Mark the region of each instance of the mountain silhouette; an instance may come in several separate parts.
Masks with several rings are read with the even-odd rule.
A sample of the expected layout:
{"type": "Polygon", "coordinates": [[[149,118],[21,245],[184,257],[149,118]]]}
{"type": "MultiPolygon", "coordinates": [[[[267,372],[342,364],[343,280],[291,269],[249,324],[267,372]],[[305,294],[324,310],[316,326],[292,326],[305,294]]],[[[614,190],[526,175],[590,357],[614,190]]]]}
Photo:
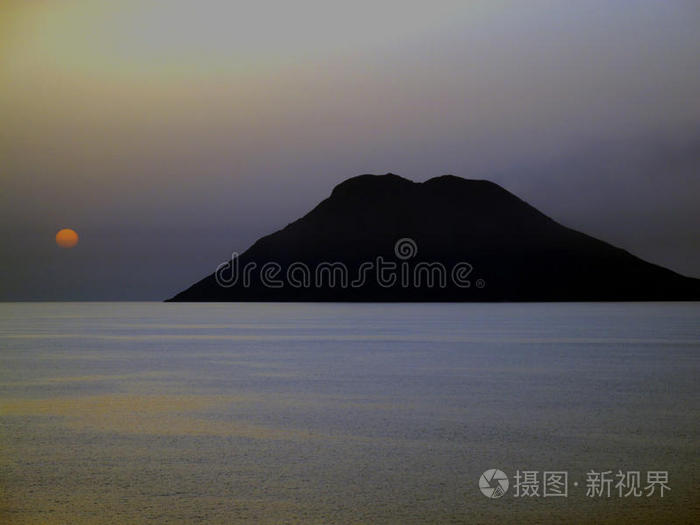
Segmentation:
{"type": "Polygon", "coordinates": [[[337,185],[330,196],[303,217],[276,232],[259,239],[249,249],[208,276],[176,295],[169,301],[601,301],[624,300],[700,300],[700,280],[686,277],[642,260],[617,247],[561,225],[495,183],[443,175],[419,184],[393,174],[355,176],[337,185]]]}

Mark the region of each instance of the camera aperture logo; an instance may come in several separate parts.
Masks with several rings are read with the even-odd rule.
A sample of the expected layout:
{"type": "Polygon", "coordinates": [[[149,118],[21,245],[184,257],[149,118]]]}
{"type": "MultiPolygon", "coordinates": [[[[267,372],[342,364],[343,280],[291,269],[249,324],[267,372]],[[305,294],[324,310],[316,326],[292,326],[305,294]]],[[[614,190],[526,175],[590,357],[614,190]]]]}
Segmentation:
{"type": "Polygon", "coordinates": [[[503,471],[496,469],[489,469],[482,474],[479,480],[479,487],[483,495],[491,499],[496,499],[502,497],[507,491],[509,487],[509,481],[507,476],[503,471]]]}
{"type": "MultiPolygon", "coordinates": [[[[238,254],[234,252],[230,261],[220,264],[214,274],[217,283],[220,287],[227,288],[238,285],[246,288],[259,284],[267,288],[281,288],[285,287],[298,288],[360,288],[366,285],[375,284],[383,288],[401,287],[406,288],[445,288],[452,286],[459,288],[470,288],[472,284],[471,275],[473,271],[473,266],[464,260],[449,266],[437,261],[421,261],[409,263],[418,253],[418,245],[413,239],[405,237],[398,240],[394,246],[395,261],[381,256],[363,262],[355,268],[349,268],[342,262],[323,262],[310,266],[300,260],[284,265],[270,260],[259,266],[257,262],[249,261],[239,269],[238,254]]],[[[474,281],[475,288],[485,288],[486,282],[480,278],[474,281]]]]}

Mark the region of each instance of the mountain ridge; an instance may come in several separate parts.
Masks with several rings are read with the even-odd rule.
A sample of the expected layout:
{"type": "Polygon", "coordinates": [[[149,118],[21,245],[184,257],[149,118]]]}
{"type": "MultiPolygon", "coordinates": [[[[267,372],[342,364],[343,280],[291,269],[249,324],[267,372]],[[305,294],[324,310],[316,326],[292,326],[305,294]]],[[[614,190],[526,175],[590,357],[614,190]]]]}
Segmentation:
{"type": "Polygon", "coordinates": [[[550,301],[591,300],[683,300],[700,299],[700,280],[689,278],[640,259],[620,248],[564,226],[492,181],[441,175],[420,183],[389,173],[384,175],[363,174],[343,181],[334,187],[330,195],[303,216],[277,231],[260,238],[245,252],[229,261],[231,279],[227,280],[220,269],[177,294],[171,301],[550,301]],[[403,273],[399,284],[385,286],[376,267],[375,281],[352,288],[349,277],[368,262],[380,263],[380,259],[403,273]],[[333,284],[330,274],[324,273],[328,264],[345,265],[347,283],[333,284]],[[441,274],[440,264],[447,275],[456,265],[470,269],[461,285],[441,274]],[[328,279],[295,287],[294,273],[311,278],[325,275],[328,279]],[[228,287],[236,268],[249,268],[250,282],[240,279],[228,287]],[[403,260],[398,251],[398,240],[414,245],[412,256],[403,260]],[[262,275],[263,270],[278,267],[277,276],[268,282],[262,275]],[[282,286],[268,285],[282,280],[282,286]]]}

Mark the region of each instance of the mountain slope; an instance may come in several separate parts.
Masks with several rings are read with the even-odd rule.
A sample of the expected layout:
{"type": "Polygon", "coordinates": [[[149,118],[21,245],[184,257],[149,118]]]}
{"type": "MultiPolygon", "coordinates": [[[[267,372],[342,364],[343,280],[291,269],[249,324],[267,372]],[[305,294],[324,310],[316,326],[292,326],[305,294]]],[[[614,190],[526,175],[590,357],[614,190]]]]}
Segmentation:
{"type": "Polygon", "coordinates": [[[380,176],[363,175],[346,180],[334,188],[332,194],[301,219],[272,234],[261,238],[230,264],[173,297],[172,301],[556,301],[579,300],[681,300],[700,299],[700,280],[687,278],[638,258],[621,249],[561,225],[496,184],[481,180],[468,180],[446,174],[418,184],[393,174],[380,176]]]}

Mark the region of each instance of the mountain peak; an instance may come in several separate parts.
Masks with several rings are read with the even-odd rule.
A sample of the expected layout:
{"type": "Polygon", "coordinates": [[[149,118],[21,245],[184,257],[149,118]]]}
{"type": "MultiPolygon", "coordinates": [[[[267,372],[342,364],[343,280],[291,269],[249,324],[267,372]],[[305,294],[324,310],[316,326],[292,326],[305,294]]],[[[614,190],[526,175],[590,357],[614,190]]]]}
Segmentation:
{"type": "Polygon", "coordinates": [[[404,186],[416,184],[413,181],[392,173],[388,173],[383,175],[367,174],[358,175],[347,179],[335,186],[332,193],[335,194],[351,191],[370,191],[384,188],[386,189],[397,186],[404,186]]]}
{"type": "Polygon", "coordinates": [[[470,179],[448,174],[433,177],[421,183],[418,183],[396,174],[390,172],[385,174],[364,174],[352,177],[345,180],[336,185],[333,191],[343,191],[349,188],[366,190],[370,189],[395,186],[393,187],[403,186],[404,187],[413,186],[437,186],[486,187],[503,189],[501,186],[491,181],[483,179],[470,179]]]}
{"type": "Polygon", "coordinates": [[[700,281],[684,277],[644,261],[620,249],[559,224],[496,183],[442,174],[419,184],[392,173],[381,175],[365,174],[347,179],[334,187],[331,196],[285,228],[260,239],[235,261],[252,282],[220,283],[218,271],[177,295],[173,300],[200,301],[490,301],[671,300],[700,298],[700,281]],[[400,269],[390,284],[379,280],[400,269]],[[362,274],[362,286],[347,284],[362,274]],[[421,281],[410,287],[409,276],[421,281]],[[381,261],[386,264],[381,273],[376,266],[381,261]],[[272,270],[274,285],[268,284],[272,270]],[[313,279],[325,276],[320,284],[313,279]],[[436,285],[426,284],[435,277],[436,285]]]}
{"type": "Polygon", "coordinates": [[[472,185],[496,187],[502,188],[497,183],[483,179],[469,179],[449,174],[437,176],[429,179],[422,184],[427,185],[472,185]]]}

